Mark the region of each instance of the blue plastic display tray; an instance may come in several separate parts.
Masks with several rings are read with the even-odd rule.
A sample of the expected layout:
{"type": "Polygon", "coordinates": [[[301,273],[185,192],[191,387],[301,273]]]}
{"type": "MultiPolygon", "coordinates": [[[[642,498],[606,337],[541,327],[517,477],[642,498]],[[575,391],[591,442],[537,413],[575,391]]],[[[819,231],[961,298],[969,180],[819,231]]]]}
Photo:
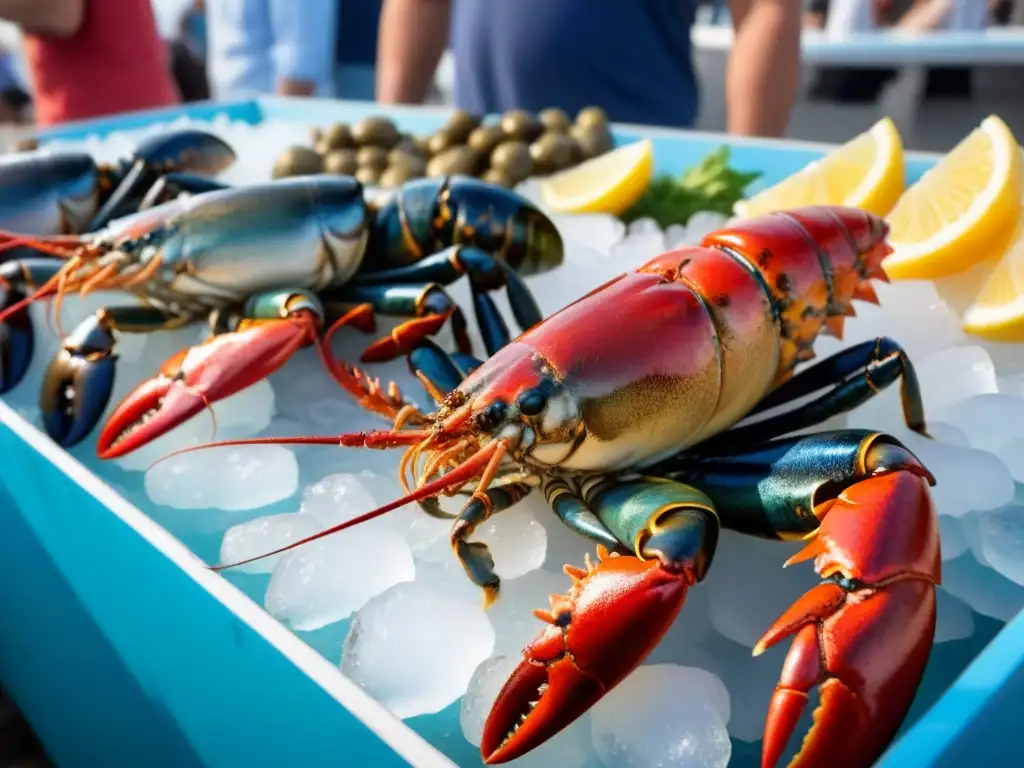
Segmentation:
{"type": "MultiPolygon", "coordinates": [[[[133,506],[0,401],[0,617],[0,676],[59,765],[129,767],[367,765],[449,766],[453,764],[341,675],[339,670],[289,632],[133,506]]],[[[1024,698],[1024,615],[1007,626],[941,698],[889,751],[879,764],[904,768],[999,761],[1003,765],[1024,765],[1018,713],[1024,698]]],[[[386,110],[377,104],[272,99],[240,103],[195,105],[61,127],[44,135],[74,140],[186,117],[209,119],[222,114],[254,124],[271,119],[317,124],[388,112],[408,131],[430,131],[445,119],[444,111],[408,108],[386,110]]],[[[657,171],[678,173],[726,140],[733,148],[733,163],[737,168],[764,171],[766,184],[782,178],[827,151],[827,146],[741,139],[619,125],[617,139],[653,138],[657,171]]],[[[908,179],[920,177],[934,158],[915,154],[908,159],[908,179]]]]}

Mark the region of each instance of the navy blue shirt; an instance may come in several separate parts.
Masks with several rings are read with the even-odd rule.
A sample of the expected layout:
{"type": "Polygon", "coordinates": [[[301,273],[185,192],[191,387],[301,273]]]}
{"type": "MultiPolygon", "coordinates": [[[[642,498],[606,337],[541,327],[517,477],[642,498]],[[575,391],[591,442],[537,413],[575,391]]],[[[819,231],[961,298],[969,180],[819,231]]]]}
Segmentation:
{"type": "Polygon", "coordinates": [[[696,118],[698,94],[691,58],[690,29],[694,20],[696,0],[453,0],[451,45],[455,61],[455,99],[458,107],[480,114],[519,108],[533,111],[559,106],[572,116],[583,107],[603,106],[612,121],[690,127],[696,118]]]}
{"type": "MultiPolygon", "coordinates": [[[[337,34],[335,52],[336,64],[344,64],[375,65],[377,49],[379,24],[383,0],[340,0],[338,13],[337,34]]],[[[304,0],[293,0],[298,3],[304,0]]]]}

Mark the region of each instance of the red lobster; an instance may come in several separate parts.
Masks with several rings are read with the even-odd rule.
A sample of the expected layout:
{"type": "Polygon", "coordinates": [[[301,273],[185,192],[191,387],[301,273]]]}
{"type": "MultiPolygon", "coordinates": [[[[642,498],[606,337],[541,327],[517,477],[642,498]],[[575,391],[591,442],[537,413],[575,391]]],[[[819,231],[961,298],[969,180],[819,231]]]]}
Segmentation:
{"type": "Polygon", "coordinates": [[[925,435],[924,415],[914,369],[897,343],[884,338],[851,347],[794,375],[796,364],[813,358],[812,343],[822,331],[838,335],[854,299],[877,301],[869,280],[883,277],[887,224],[860,209],[811,206],[752,219],[706,236],[701,246],[677,249],[605,284],[523,334],[469,374],[428,342],[409,361],[440,405],[434,414],[401,412],[392,430],[324,438],[269,439],[261,442],[327,443],[378,448],[407,446],[400,472],[407,496],[307,540],[312,540],[417,500],[435,515],[438,494],[472,493],[451,529],[451,544],[469,576],[493,601],[500,587],[486,544],[469,540],[475,528],[539,485],[562,522],[598,543],[598,562],[564,567],[573,585],[535,615],[547,624],[496,699],[480,744],[486,764],[507,762],[535,748],[575,720],[641,663],[676,619],[690,587],[701,581],[711,564],[721,526],[759,536],[810,542],[791,562],[813,559],[823,582],[806,593],[769,628],[753,653],[793,635],[793,643],[767,712],[762,766],[776,765],[814,686],[820,686],[821,704],[794,765],[869,766],[896,734],[914,697],[930,652],[935,628],[935,586],[941,579],[938,524],[928,488],[935,479],[907,449],[889,435],[857,430],[784,437],[852,408],[899,379],[907,425],[925,435]]]}

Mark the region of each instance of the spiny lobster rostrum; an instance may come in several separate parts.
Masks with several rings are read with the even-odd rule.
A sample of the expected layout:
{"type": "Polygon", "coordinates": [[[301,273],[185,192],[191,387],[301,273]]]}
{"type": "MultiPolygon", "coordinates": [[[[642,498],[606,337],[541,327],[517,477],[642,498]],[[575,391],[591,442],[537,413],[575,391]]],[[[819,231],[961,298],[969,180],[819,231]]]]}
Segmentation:
{"type": "Polygon", "coordinates": [[[488,765],[513,760],[541,744],[576,719],[641,663],[677,617],[690,587],[701,581],[711,566],[721,527],[767,538],[810,541],[791,562],[813,559],[823,582],[806,593],[768,629],[753,653],[793,635],[793,643],[767,712],[762,765],[777,764],[815,685],[822,694],[815,725],[793,764],[868,766],[881,754],[898,729],[915,695],[933,642],[940,549],[929,471],[894,437],[860,430],[786,436],[853,408],[899,379],[907,425],[925,435],[924,415],[914,369],[897,343],[885,338],[856,345],[795,374],[820,332],[840,333],[852,299],[877,301],[869,279],[882,278],[887,224],[860,209],[812,206],[750,219],[706,236],[701,246],[677,249],[604,284],[522,335],[467,375],[428,339],[409,358],[440,406],[434,414],[397,414],[395,429],[329,438],[295,438],[245,442],[288,442],[384,448],[407,446],[399,472],[408,491],[403,498],[308,539],[312,540],[416,501],[436,515],[438,495],[471,494],[452,527],[451,544],[470,578],[483,589],[489,604],[500,587],[486,544],[470,540],[476,527],[539,486],[559,520],[599,544],[597,562],[564,568],[573,584],[535,616],[547,624],[499,694],[485,726],[480,750],[488,765]]]}
{"type": "MultiPolygon", "coordinates": [[[[65,447],[80,443],[99,421],[114,389],[116,334],[153,332],[208,318],[213,333],[206,343],[171,356],[157,376],[142,383],[115,408],[98,437],[98,453],[105,460],[122,456],[159,437],[214,403],[272,374],[301,347],[316,343],[324,352],[334,331],[347,324],[372,333],[376,312],[408,319],[364,353],[363,363],[399,358],[450,320],[460,354],[472,352],[463,314],[442,287],[466,275],[472,290],[475,313],[489,355],[509,341],[508,329],[488,292],[505,287],[517,322],[525,329],[540,321],[542,314],[519,276],[556,267],[564,257],[561,239],[552,222],[525,199],[508,190],[464,177],[411,181],[380,207],[367,203],[361,183],[349,177],[308,176],[242,188],[221,188],[166,202],[122,219],[89,236],[48,238],[7,234],[7,247],[30,248],[44,256],[15,259],[0,265],[0,323],[8,325],[0,349],[0,393],[18,384],[28,367],[35,343],[27,305],[39,299],[100,290],[127,290],[144,303],[104,308],[82,322],[64,340],[45,377],[40,404],[47,433],[65,447]]],[[[401,402],[401,394],[326,356],[338,381],[367,407],[390,414],[401,402]]]]}

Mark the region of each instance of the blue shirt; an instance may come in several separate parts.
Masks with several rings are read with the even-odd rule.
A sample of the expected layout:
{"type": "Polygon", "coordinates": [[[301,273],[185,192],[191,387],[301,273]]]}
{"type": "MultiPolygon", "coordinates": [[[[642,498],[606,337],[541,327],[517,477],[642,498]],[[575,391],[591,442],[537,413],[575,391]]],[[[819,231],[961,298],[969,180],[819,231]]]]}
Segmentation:
{"type": "Polygon", "coordinates": [[[383,0],[340,0],[337,37],[335,52],[337,64],[345,65],[375,65],[376,61],[379,26],[383,0]]]}
{"type": "Polygon", "coordinates": [[[213,97],[217,99],[240,99],[273,93],[279,80],[286,78],[316,83],[318,96],[329,96],[333,93],[334,53],[338,0],[207,0],[207,67],[213,97]]]}
{"type": "Polygon", "coordinates": [[[604,108],[612,121],[685,127],[692,126],[697,113],[698,91],[691,58],[690,29],[695,17],[695,0],[454,0],[451,39],[455,68],[455,100],[459,107],[475,113],[492,113],[518,108],[534,111],[559,106],[571,115],[592,104],[604,108]]]}

